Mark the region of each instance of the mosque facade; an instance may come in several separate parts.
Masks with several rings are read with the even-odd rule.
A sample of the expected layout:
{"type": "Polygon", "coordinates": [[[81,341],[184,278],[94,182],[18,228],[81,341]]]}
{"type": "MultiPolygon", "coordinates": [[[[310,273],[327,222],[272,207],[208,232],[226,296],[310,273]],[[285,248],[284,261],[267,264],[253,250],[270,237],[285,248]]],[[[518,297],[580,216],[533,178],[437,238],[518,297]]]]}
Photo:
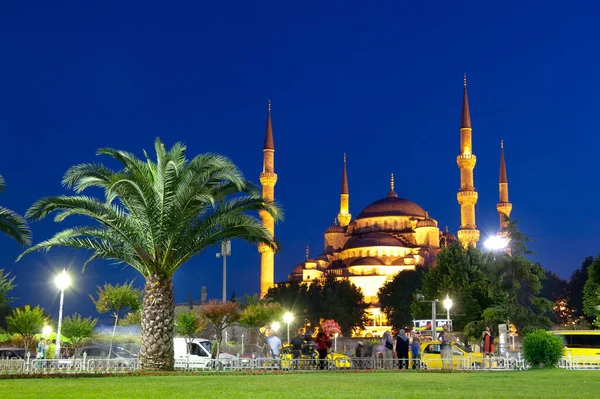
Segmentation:
{"type": "MultiPolygon", "coordinates": [[[[316,257],[309,257],[293,268],[288,280],[309,283],[314,280],[329,277],[347,279],[361,289],[369,308],[373,322],[361,335],[374,336],[387,329],[385,316],[381,314],[377,290],[401,271],[414,269],[418,267],[435,267],[436,257],[442,248],[457,240],[466,246],[479,244],[480,233],[477,228],[475,206],[479,196],[474,186],[473,171],[476,164],[476,157],[473,151],[471,122],[465,77],[464,81],[461,124],[460,129],[460,152],[456,159],[460,174],[460,186],[457,196],[461,218],[460,227],[456,235],[446,229],[441,230],[438,221],[419,205],[407,199],[399,197],[395,191],[393,174],[390,180],[390,191],[386,196],[370,204],[353,219],[349,205],[350,195],[345,154],[342,173],[339,211],[335,223],[324,232],[324,251],[316,257]]],[[[263,153],[263,171],[260,176],[264,197],[273,200],[276,177],[274,165],[274,154],[275,150],[269,103],[269,109],[263,153]]],[[[509,216],[513,206],[508,201],[508,185],[503,144],[501,144],[498,214],[500,218],[500,231],[506,224],[504,216],[509,216]]],[[[259,250],[261,255],[260,296],[263,297],[274,284],[274,255],[269,246],[260,245],[259,250]]],[[[264,212],[261,216],[264,226],[274,235],[274,225],[272,217],[264,212]]]]}

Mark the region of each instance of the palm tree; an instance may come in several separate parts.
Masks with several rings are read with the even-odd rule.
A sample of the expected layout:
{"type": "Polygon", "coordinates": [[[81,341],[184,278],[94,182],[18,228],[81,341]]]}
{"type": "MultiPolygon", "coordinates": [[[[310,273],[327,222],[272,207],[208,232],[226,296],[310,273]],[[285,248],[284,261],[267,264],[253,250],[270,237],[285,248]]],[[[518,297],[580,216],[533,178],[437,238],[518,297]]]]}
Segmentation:
{"type": "Polygon", "coordinates": [[[59,222],[72,215],[83,215],[95,221],[94,225],[66,229],[26,250],[21,256],[36,250],[48,250],[53,247],[67,247],[87,249],[92,254],[83,265],[84,269],[92,260],[101,258],[132,267],[144,276],[145,280],[141,330],[142,340],[139,357],[142,369],[165,370],[172,369],[174,364],[173,340],[174,304],[172,276],[181,266],[195,255],[226,240],[238,238],[251,243],[264,243],[276,249],[274,239],[257,218],[247,215],[251,211],[268,212],[278,221],[281,213],[275,204],[263,199],[252,185],[244,179],[239,169],[227,158],[214,154],[199,155],[189,162],[185,157],[186,147],[178,142],[168,152],[160,139],[155,139],[156,163],[144,151],[145,161],[127,152],[106,148],[98,150],[98,154],[110,156],[122,164],[123,169],[114,171],[101,164],[84,164],[71,167],[64,176],[63,184],[77,195],[42,198],[33,205],[25,216],[34,220],[41,219],[56,211],[55,221],[59,222]],[[104,199],[81,195],[85,189],[94,187],[104,189],[104,199]]]}
{"type": "MultiPolygon", "coordinates": [[[[26,221],[23,217],[11,210],[4,207],[0,206],[0,231],[1,231],[18,242],[22,246],[31,244],[31,232],[26,221]]],[[[5,183],[4,179],[0,174],[0,191],[5,191],[5,183]]]]}

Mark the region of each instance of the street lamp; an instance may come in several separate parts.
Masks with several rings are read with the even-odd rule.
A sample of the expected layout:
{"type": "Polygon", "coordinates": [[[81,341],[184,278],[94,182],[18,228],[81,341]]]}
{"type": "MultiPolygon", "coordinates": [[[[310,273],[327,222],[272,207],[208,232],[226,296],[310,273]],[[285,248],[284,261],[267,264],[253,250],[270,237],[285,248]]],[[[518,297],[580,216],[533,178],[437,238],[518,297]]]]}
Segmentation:
{"type": "Polygon", "coordinates": [[[453,303],[454,302],[450,299],[448,293],[447,295],[443,302],[445,309],[446,307],[447,313],[447,318],[448,322],[447,322],[449,327],[451,326],[450,321],[450,308],[452,307],[453,303]]]}
{"type": "Polygon", "coordinates": [[[280,323],[276,322],[273,322],[271,325],[271,329],[275,332],[277,332],[278,331],[280,327],[280,323]]]}
{"type": "Polygon", "coordinates": [[[231,255],[231,241],[227,240],[221,243],[221,252],[216,254],[217,258],[223,257],[223,277],[222,298],[222,302],[226,302],[227,298],[226,297],[226,261],[227,257],[231,255]]]}
{"type": "Polygon", "coordinates": [[[505,249],[507,247],[508,243],[507,239],[501,236],[492,236],[487,239],[484,244],[487,249],[493,251],[497,251],[505,249]]]}
{"type": "Polygon", "coordinates": [[[55,355],[55,359],[60,359],[60,349],[61,329],[63,309],[64,295],[64,290],[71,284],[71,279],[64,268],[61,273],[56,276],[54,281],[56,285],[60,291],[60,296],[59,315],[57,333],[56,338],[55,355]]]}
{"type": "Polygon", "coordinates": [[[286,314],[285,312],[283,319],[284,321],[287,325],[287,340],[288,346],[290,343],[290,323],[291,323],[293,319],[293,315],[289,312],[287,312],[286,314]]]}
{"type": "Polygon", "coordinates": [[[47,325],[43,327],[42,335],[43,335],[45,339],[49,338],[52,331],[52,327],[48,325],[47,325]]]}
{"type": "Polygon", "coordinates": [[[338,332],[334,333],[334,352],[337,352],[337,339],[339,334],[337,333],[338,332]]]}
{"type": "Polygon", "coordinates": [[[436,318],[436,303],[439,302],[439,299],[430,300],[426,300],[423,294],[416,294],[417,300],[423,302],[430,302],[432,305],[432,321],[431,326],[432,336],[432,340],[436,340],[436,323],[437,325],[436,318]]]}

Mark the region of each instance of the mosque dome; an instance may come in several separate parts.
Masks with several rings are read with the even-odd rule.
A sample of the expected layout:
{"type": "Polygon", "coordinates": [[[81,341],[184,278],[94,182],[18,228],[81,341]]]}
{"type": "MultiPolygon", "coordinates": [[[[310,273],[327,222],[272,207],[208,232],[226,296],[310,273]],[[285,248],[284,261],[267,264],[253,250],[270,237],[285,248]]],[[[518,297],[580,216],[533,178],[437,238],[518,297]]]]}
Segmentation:
{"type": "Polygon", "coordinates": [[[324,233],[345,233],[345,231],[343,227],[339,225],[335,225],[335,224],[326,229],[328,230],[324,233]]]}
{"type": "Polygon", "coordinates": [[[362,235],[354,236],[349,239],[343,249],[358,248],[362,247],[379,246],[403,246],[403,242],[396,238],[390,235],[373,233],[373,234],[362,235]]]}
{"type": "Polygon", "coordinates": [[[425,210],[415,203],[406,199],[391,195],[396,193],[391,192],[387,197],[372,203],[362,210],[356,219],[361,219],[373,217],[390,216],[409,216],[426,217],[426,213],[425,210]]]}
{"type": "Polygon", "coordinates": [[[377,266],[385,265],[385,263],[379,259],[374,257],[364,257],[356,260],[351,263],[350,266],[363,266],[368,265],[368,266],[372,265],[377,266]]]}
{"type": "Polygon", "coordinates": [[[418,222],[416,227],[418,228],[421,227],[437,227],[437,223],[432,219],[429,216],[427,212],[426,213],[426,218],[419,221],[418,222]]]}

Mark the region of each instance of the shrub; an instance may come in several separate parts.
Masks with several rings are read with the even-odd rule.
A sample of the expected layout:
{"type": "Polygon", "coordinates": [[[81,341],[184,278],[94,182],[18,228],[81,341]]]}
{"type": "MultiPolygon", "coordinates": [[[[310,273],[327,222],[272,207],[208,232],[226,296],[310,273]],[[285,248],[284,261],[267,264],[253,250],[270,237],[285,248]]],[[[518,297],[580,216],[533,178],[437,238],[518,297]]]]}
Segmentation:
{"type": "Polygon", "coordinates": [[[523,339],[523,354],[526,361],[534,367],[540,367],[550,368],[555,367],[559,360],[561,359],[564,346],[562,339],[541,329],[530,333],[523,339]]]}

